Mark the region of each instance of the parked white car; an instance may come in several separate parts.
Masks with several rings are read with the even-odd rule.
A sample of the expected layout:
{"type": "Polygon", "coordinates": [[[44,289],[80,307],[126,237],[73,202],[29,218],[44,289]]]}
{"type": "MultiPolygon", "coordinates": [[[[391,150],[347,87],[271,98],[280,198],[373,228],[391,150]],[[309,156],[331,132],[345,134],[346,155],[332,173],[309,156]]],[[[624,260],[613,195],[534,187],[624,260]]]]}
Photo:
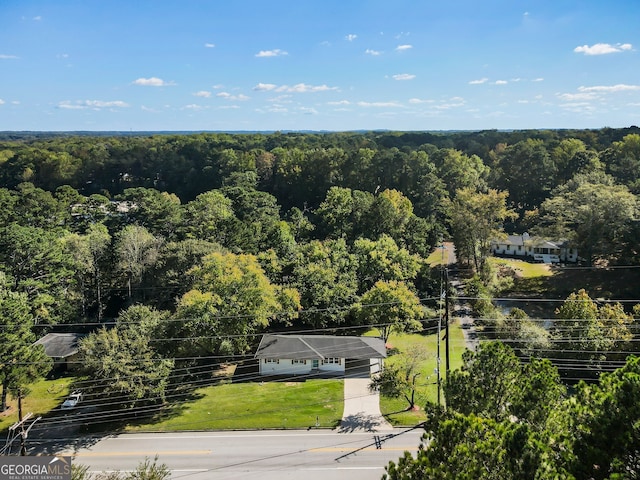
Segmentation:
{"type": "Polygon", "coordinates": [[[68,396],[66,400],[62,404],[61,409],[68,410],[76,408],[78,404],[82,401],[82,393],[79,391],[75,391],[68,396]]]}

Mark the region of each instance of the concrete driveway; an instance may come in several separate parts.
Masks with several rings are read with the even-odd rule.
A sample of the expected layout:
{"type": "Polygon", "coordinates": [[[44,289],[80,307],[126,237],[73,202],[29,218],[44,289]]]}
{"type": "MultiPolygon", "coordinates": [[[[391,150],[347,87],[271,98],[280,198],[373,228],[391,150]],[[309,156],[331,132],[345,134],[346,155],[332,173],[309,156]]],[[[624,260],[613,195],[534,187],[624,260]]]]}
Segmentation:
{"type": "Polygon", "coordinates": [[[344,408],[343,417],[337,431],[341,433],[346,433],[360,431],[372,432],[389,431],[394,429],[384,418],[380,413],[378,392],[373,393],[369,391],[368,386],[371,380],[368,375],[363,378],[348,377],[344,379],[344,408]]]}

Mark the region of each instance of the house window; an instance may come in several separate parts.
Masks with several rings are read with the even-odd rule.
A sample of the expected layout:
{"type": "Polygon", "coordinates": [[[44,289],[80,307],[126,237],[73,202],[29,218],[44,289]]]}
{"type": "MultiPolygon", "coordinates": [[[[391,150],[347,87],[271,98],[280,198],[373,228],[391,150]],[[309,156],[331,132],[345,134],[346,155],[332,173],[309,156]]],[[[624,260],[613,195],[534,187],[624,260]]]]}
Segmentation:
{"type": "Polygon", "coordinates": [[[292,364],[297,364],[306,365],[307,360],[303,360],[293,359],[292,362],[292,364]]]}
{"type": "Polygon", "coordinates": [[[322,360],[322,365],[331,364],[341,365],[341,358],[327,358],[322,360]]]}
{"type": "Polygon", "coordinates": [[[507,245],[507,246],[506,250],[509,251],[510,251],[511,247],[511,245],[507,245]]]}
{"type": "Polygon", "coordinates": [[[264,359],[264,363],[266,364],[271,363],[279,364],[279,359],[264,359]]]}
{"type": "Polygon", "coordinates": [[[521,251],[522,250],[522,246],[520,244],[518,247],[518,251],[521,251]]]}

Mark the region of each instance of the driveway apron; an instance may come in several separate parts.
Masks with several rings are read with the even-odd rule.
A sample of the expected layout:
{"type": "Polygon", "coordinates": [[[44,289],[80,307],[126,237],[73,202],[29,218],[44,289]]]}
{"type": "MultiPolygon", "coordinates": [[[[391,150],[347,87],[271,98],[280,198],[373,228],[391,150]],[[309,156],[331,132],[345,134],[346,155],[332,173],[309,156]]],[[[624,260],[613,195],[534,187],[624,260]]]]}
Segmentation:
{"type": "Polygon", "coordinates": [[[337,431],[346,433],[350,432],[359,431],[377,432],[380,431],[390,431],[394,429],[384,418],[380,413],[378,392],[373,393],[369,391],[368,386],[371,380],[367,374],[366,378],[358,378],[348,377],[344,379],[344,409],[342,421],[337,431]]]}

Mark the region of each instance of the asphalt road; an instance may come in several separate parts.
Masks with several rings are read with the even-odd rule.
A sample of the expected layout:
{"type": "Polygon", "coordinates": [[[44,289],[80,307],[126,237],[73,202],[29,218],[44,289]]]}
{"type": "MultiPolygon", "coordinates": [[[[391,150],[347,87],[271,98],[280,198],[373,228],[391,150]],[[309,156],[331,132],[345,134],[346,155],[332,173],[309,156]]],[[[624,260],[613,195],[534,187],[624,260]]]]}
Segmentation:
{"type": "Polygon", "coordinates": [[[340,433],[330,430],[234,432],[196,432],[140,434],[126,434],[96,439],[88,438],[74,449],[58,450],[56,454],[73,455],[73,463],[88,465],[92,472],[114,471],[130,471],[147,457],[151,459],[158,455],[159,463],[165,463],[172,471],[172,479],[204,480],[209,479],[269,479],[340,480],[380,479],[389,460],[396,460],[407,450],[416,453],[423,430],[394,429],[394,431],[377,433],[382,440],[389,436],[394,437],[382,442],[382,449],[377,449],[373,442],[375,433],[367,432],[340,433]]]}

